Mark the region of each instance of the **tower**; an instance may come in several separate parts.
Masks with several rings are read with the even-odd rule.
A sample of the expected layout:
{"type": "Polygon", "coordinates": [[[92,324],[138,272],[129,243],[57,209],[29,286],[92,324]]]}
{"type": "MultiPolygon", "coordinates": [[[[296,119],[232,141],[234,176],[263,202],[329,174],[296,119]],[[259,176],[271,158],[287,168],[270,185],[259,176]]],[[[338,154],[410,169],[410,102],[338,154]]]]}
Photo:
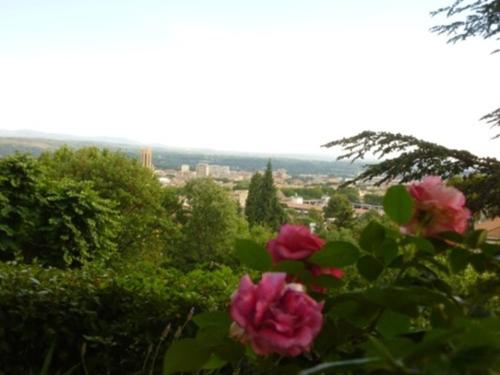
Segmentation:
{"type": "Polygon", "coordinates": [[[150,147],[146,147],[148,148],[142,148],[140,152],[140,157],[142,166],[146,167],[150,169],[153,169],[152,158],[152,151],[150,147]]]}

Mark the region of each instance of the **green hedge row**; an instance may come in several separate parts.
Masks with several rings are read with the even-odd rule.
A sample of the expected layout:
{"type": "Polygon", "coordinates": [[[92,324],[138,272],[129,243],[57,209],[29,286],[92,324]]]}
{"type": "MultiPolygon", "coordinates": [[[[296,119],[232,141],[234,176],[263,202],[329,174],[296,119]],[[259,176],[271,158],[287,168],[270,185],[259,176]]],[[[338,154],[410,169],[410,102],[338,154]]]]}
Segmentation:
{"type": "MultiPolygon", "coordinates": [[[[197,312],[224,309],[228,297],[237,283],[238,277],[228,268],[219,268],[213,271],[195,270],[185,275],[174,269],[162,269],[147,263],[136,264],[117,271],[106,269],[86,269],[63,271],[59,269],[46,269],[36,266],[0,263],[0,374],[10,374],[39,373],[50,347],[54,346],[51,368],[64,372],[73,368],[73,374],[130,374],[149,373],[157,350],[159,354],[156,368],[160,367],[162,355],[178,329],[183,326],[192,308],[197,312]]],[[[188,335],[192,324],[187,324],[182,335],[188,335]]]]}

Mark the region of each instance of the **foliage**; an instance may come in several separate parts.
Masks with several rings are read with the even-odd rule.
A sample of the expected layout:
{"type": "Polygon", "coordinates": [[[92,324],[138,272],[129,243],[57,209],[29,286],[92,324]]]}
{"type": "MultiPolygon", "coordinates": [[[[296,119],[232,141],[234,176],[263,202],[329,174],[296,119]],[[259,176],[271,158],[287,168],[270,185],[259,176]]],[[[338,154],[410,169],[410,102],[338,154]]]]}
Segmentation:
{"type": "Polygon", "coordinates": [[[367,166],[364,172],[351,181],[354,182],[377,178],[377,185],[396,179],[402,182],[407,182],[420,179],[424,176],[433,174],[448,178],[455,176],[461,176],[464,182],[461,187],[468,200],[468,206],[474,214],[481,212],[492,217],[500,215],[500,171],[500,161],[494,158],[476,156],[467,151],[451,149],[410,136],[381,132],[366,131],[351,137],[345,138],[328,143],[325,147],[342,146],[347,153],[340,156],[341,159],[361,159],[370,151],[380,158],[391,154],[401,152],[399,156],[386,159],[377,164],[367,166]]]}
{"type": "Polygon", "coordinates": [[[0,229],[4,234],[0,241],[0,252],[3,260],[13,259],[18,255],[28,262],[32,262],[35,258],[44,264],[62,267],[79,265],[92,259],[104,260],[110,257],[116,248],[117,224],[119,217],[111,202],[100,197],[87,182],[76,182],[68,179],[50,180],[43,174],[37,161],[26,155],[18,155],[0,159],[0,197],[3,202],[0,214],[0,229]]]}
{"type": "MultiPolygon", "coordinates": [[[[431,13],[433,15],[444,15],[448,18],[454,19],[451,23],[443,25],[438,25],[431,28],[432,32],[449,36],[448,43],[454,43],[474,37],[480,37],[486,39],[494,38],[500,40],[500,0],[455,0],[453,4],[439,9],[431,13]],[[463,14],[465,17],[460,18],[463,14]]],[[[500,127],[500,108],[480,118],[493,127],[500,127]]],[[[500,52],[499,48],[493,52],[500,52]]],[[[500,137],[498,133],[494,138],[500,137]]]]}
{"type": "Polygon", "coordinates": [[[185,186],[184,194],[190,207],[185,224],[182,229],[181,243],[171,252],[172,260],[174,265],[190,268],[200,262],[216,262],[230,264],[233,244],[237,237],[245,236],[247,231],[246,222],[237,213],[236,205],[229,196],[227,191],[220,187],[211,179],[205,178],[192,180],[185,186]]]}
{"type": "Polygon", "coordinates": [[[40,171],[35,161],[27,155],[19,154],[7,157],[0,159],[0,200],[1,204],[0,215],[0,253],[3,259],[9,259],[17,252],[21,251],[25,243],[29,241],[30,235],[36,227],[36,222],[32,221],[33,208],[36,207],[37,180],[40,175],[40,171]]]}
{"type": "Polygon", "coordinates": [[[100,198],[89,183],[81,183],[65,179],[47,183],[40,188],[38,206],[36,231],[31,234],[31,244],[26,244],[23,248],[23,253],[25,260],[31,260],[35,257],[44,263],[55,266],[76,265],[95,259],[104,260],[108,259],[115,253],[119,217],[110,201],[100,198]]]}
{"type": "Polygon", "coordinates": [[[254,225],[257,224],[269,226],[270,228],[275,229],[284,222],[285,216],[284,210],[277,197],[277,192],[273,182],[271,162],[269,160],[264,176],[259,173],[254,174],[250,182],[249,192],[245,209],[245,214],[250,225],[254,225]]]}
{"type": "Polygon", "coordinates": [[[132,253],[140,251],[146,246],[150,248],[162,248],[164,244],[158,234],[171,224],[161,205],[162,193],[162,187],[151,171],[143,167],[136,161],[119,152],[94,148],[85,148],[74,150],[63,147],[53,153],[45,153],[40,156],[39,160],[47,177],[54,180],[68,178],[80,182],[91,182],[94,190],[103,198],[113,201],[121,215],[121,221],[119,237],[117,243],[119,253],[132,253]]]}
{"type": "Polygon", "coordinates": [[[453,4],[439,9],[431,13],[433,16],[443,14],[450,18],[454,18],[466,13],[465,18],[456,20],[449,24],[434,26],[430,31],[451,36],[448,42],[454,43],[478,36],[486,39],[495,37],[499,39],[498,34],[500,34],[500,1],[496,0],[455,0],[453,4]]]}
{"type": "Polygon", "coordinates": [[[303,197],[305,199],[321,199],[323,196],[328,195],[334,190],[330,187],[322,186],[318,185],[313,187],[295,188],[282,188],[280,189],[286,197],[290,197],[296,195],[303,197]]]}
{"type": "MultiPolygon", "coordinates": [[[[197,312],[224,308],[228,295],[237,283],[237,277],[230,269],[223,267],[213,271],[197,270],[184,274],[174,269],[160,269],[153,263],[142,262],[135,264],[129,264],[118,270],[91,267],[74,270],[47,269],[36,266],[0,263],[0,318],[2,322],[0,333],[0,373],[11,374],[27,374],[42,367],[46,351],[53,342],[55,346],[49,373],[56,373],[56,369],[63,372],[75,367],[76,374],[117,374],[148,373],[153,367],[160,368],[161,362],[158,358],[154,367],[154,353],[162,351],[172,341],[177,330],[183,326],[192,309],[197,312]]],[[[184,334],[188,334],[192,329],[189,323],[184,329],[184,334]]]]}
{"type": "MultiPolygon", "coordinates": [[[[236,255],[245,265],[261,272],[284,271],[291,277],[300,279],[307,287],[313,287],[304,265],[311,262],[321,267],[343,267],[346,274],[356,275],[364,280],[346,289],[341,286],[342,280],[323,279],[323,286],[332,290],[325,295],[310,294],[325,302],[323,313],[323,329],[310,352],[300,357],[258,357],[248,349],[227,348],[230,344],[227,335],[231,322],[225,313],[202,314],[193,318],[199,328],[195,339],[182,340],[166,352],[165,373],[227,368],[242,374],[286,373],[315,374],[493,374],[500,365],[500,303],[498,299],[500,262],[500,244],[486,243],[484,232],[472,230],[464,234],[444,232],[438,236],[426,237],[403,233],[393,227],[407,224],[414,214],[413,205],[404,203],[412,198],[406,190],[396,186],[389,190],[384,199],[384,210],[395,223],[388,226],[372,220],[363,230],[358,242],[331,241],[303,262],[287,260],[273,265],[265,248],[248,241],[239,241],[236,246],[236,255]],[[189,358],[188,345],[195,348],[197,362],[172,361],[174,352],[176,358],[189,358]]],[[[282,320],[282,325],[288,325],[287,320],[282,320]]]]}
{"type": "Polygon", "coordinates": [[[335,219],[335,225],[339,227],[349,227],[352,223],[354,216],[354,210],[350,202],[345,195],[337,193],[331,194],[327,205],[324,209],[324,213],[325,217],[335,219]]]}
{"type": "Polygon", "coordinates": [[[357,203],[361,201],[359,190],[355,187],[351,186],[342,186],[337,189],[337,193],[345,195],[351,203],[357,203]]]}
{"type": "Polygon", "coordinates": [[[383,195],[368,193],[364,195],[363,199],[364,203],[377,206],[381,206],[383,203],[383,195]]]}

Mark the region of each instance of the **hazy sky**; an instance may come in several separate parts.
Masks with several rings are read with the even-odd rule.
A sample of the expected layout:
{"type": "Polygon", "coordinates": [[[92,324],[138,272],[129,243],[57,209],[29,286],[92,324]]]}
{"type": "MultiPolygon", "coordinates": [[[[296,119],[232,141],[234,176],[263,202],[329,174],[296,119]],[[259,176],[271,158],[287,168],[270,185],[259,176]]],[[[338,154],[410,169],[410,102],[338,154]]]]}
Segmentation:
{"type": "Polygon", "coordinates": [[[482,115],[500,106],[500,54],[490,55],[495,45],[481,40],[447,46],[445,38],[428,33],[429,27],[440,21],[429,16],[429,11],[448,4],[453,0],[161,0],[0,0],[0,129],[27,129],[80,135],[124,137],[148,143],[161,143],[173,146],[282,153],[332,153],[318,148],[323,143],[367,129],[406,133],[455,148],[464,148],[483,155],[500,156],[500,141],[491,141],[494,132],[478,121],[482,115]]]}

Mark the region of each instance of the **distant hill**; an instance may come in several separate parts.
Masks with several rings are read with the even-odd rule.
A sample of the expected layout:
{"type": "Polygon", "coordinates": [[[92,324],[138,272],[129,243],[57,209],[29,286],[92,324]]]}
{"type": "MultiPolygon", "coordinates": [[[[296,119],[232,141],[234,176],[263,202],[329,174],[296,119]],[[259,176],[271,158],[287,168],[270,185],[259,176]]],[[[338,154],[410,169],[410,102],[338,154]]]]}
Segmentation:
{"type": "MultiPolygon", "coordinates": [[[[254,171],[264,169],[269,158],[271,158],[274,169],[286,169],[290,175],[311,174],[320,174],[344,177],[354,177],[363,169],[363,164],[343,161],[308,160],[303,155],[299,158],[268,155],[258,155],[244,154],[232,155],[227,152],[221,152],[214,150],[185,150],[177,148],[168,148],[161,146],[152,147],[153,155],[153,162],[156,168],[163,169],[178,169],[183,164],[189,164],[192,168],[201,161],[212,164],[227,165],[233,170],[243,170],[254,171]]],[[[31,133],[27,131],[23,137],[8,137],[1,134],[7,134],[7,131],[0,131],[0,157],[18,152],[32,154],[36,156],[45,151],[53,151],[64,145],[75,148],[94,146],[122,151],[134,158],[138,159],[141,145],[132,143],[126,140],[114,139],[101,140],[77,138],[70,139],[59,139],[63,136],[58,135],[58,139],[49,139],[47,134],[42,133],[44,137],[28,137],[28,135],[41,135],[37,133],[31,133]]]]}

